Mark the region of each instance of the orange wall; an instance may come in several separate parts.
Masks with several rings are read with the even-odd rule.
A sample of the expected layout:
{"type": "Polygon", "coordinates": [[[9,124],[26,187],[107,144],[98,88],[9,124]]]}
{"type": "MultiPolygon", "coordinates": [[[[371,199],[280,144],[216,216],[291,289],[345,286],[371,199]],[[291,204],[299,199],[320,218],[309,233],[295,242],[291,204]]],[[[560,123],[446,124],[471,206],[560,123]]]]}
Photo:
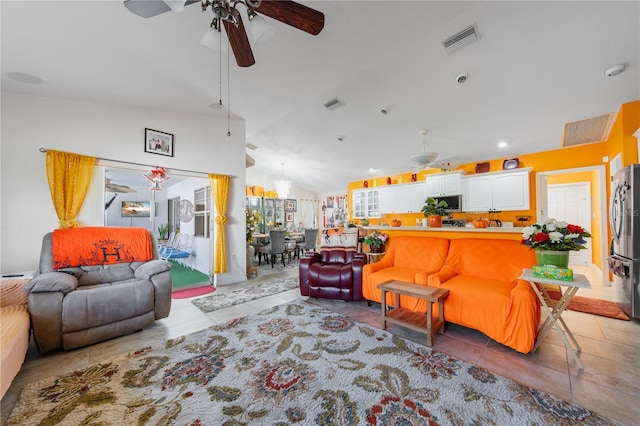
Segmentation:
{"type": "MultiPolygon", "coordinates": [[[[571,147],[565,147],[548,151],[519,155],[520,167],[530,167],[534,170],[530,175],[530,210],[499,213],[498,218],[503,221],[513,221],[515,226],[521,225],[515,220],[516,216],[527,215],[532,216],[532,222],[536,220],[536,172],[552,171],[601,165],[605,165],[606,177],[610,174],[608,161],[621,152],[624,166],[638,162],[638,154],[637,140],[633,135],[640,127],[640,100],[621,105],[611,129],[608,140],[604,141],[571,147]]],[[[591,182],[592,208],[597,217],[592,217],[593,253],[594,263],[602,268],[600,260],[602,256],[599,239],[604,238],[611,239],[610,229],[599,229],[600,218],[596,215],[601,211],[607,211],[607,206],[600,206],[600,188],[596,173],[586,174],[569,174],[565,177],[549,177],[548,182],[559,183],[561,179],[567,179],[567,182],[587,181],[591,182]]],[[[406,226],[416,226],[416,219],[422,219],[422,214],[387,215],[379,219],[370,219],[373,226],[382,223],[388,224],[397,217],[406,226]]],[[[390,176],[393,184],[410,182],[411,172],[390,176]]],[[[368,179],[369,188],[386,185],[386,176],[368,179]]],[[[364,187],[364,180],[348,183],[347,194],[364,187]]],[[[501,170],[503,161],[507,158],[488,160],[492,171],[501,170]]],[[[461,164],[459,169],[464,170],[467,175],[474,173],[476,163],[461,164]]],[[[427,175],[440,172],[438,170],[427,170],[416,173],[418,181],[424,180],[427,175]]],[[[603,189],[606,193],[605,199],[609,200],[611,186],[607,183],[603,189]]],[[[482,234],[482,237],[495,238],[502,234],[482,234]]],[[[458,213],[453,215],[456,218],[475,219],[458,213]]],[[[352,210],[351,197],[348,197],[349,216],[352,210]]],[[[457,238],[460,234],[453,233],[446,238],[457,238]]],[[[419,235],[425,235],[424,232],[415,232],[419,235]]],[[[394,233],[411,231],[390,231],[394,233]]]]}
{"type": "MultiPolygon", "coordinates": [[[[532,224],[536,218],[536,191],[535,172],[559,170],[589,166],[596,164],[602,164],[602,158],[607,155],[607,142],[595,143],[536,153],[522,155],[518,157],[520,161],[520,167],[530,167],[534,170],[530,174],[530,210],[505,212],[495,215],[501,220],[514,222],[515,227],[521,224],[515,220],[517,216],[527,215],[532,217],[532,224]]],[[[382,218],[369,220],[376,226],[379,222],[388,224],[397,217],[406,226],[416,226],[416,218],[422,218],[423,214],[410,214],[386,215],[382,218]]],[[[410,182],[411,171],[403,174],[391,176],[392,182],[398,183],[405,182],[410,182]]],[[[369,188],[386,185],[386,176],[372,179],[368,179],[369,188]]],[[[506,157],[489,161],[491,171],[502,170],[502,164],[506,157]]],[[[461,164],[458,169],[466,171],[466,175],[474,174],[476,163],[461,164]]],[[[348,183],[348,195],[351,191],[364,188],[364,180],[348,183]]],[[[438,173],[438,170],[430,170],[417,173],[417,181],[423,181],[428,174],[438,173]]],[[[478,217],[455,212],[454,218],[465,218],[470,221],[478,217]]],[[[352,208],[350,196],[348,202],[350,215],[352,208]]]]}
{"type": "Polygon", "coordinates": [[[637,140],[632,134],[640,128],[640,101],[636,101],[627,104],[623,104],[616,117],[616,119],[610,133],[608,151],[609,158],[614,158],[617,154],[622,153],[622,158],[623,166],[625,166],[639,162],[639,155],[638,151],[637,140]]]}

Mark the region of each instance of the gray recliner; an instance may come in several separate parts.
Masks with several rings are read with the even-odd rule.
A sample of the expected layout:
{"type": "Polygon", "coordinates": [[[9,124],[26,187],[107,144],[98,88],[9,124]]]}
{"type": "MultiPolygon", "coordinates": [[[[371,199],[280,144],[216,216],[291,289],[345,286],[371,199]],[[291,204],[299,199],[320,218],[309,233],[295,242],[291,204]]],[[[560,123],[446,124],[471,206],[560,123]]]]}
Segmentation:
{"type": "Polygon", "coordinates": [[[172,281],[169,262],[159,259],[155,236],[150,232],[153,260],[142,262],[130,262],[91,266],[82,266],[59,269],[53,269],[52,232],[44,235],[38,274],[24,289],[29,293],[28,306],[32,324],[34,340],[39,351],[44,353],[60,349],[67,350],[89,345],[133,332],[169,315],[171,304],[172,281]]]}

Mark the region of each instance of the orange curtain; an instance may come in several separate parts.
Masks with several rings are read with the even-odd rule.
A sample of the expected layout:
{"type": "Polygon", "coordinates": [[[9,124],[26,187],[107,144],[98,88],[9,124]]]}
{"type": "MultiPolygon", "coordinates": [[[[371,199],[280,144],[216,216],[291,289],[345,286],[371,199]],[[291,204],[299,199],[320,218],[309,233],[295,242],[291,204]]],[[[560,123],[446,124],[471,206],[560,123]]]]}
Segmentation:
{"type": "Polygon", "coordinates": [[[52,199],[59,221],[60,229],[73,228],[78,226],[76,219],[84,202],[91,181],[96,160],[95,158],[72,153],[48,150],[46,154],[46,167],[48,182],[52,199]]]}
{"type": "Polygon", "coordinates": [[[228,221],[226,216],[226,212],[230,183],[230,176],[226,175],[212,174],[208,174],[212,198],[214,201],[217,214],[215,218],[216,236],[214,250],[214,274],[227,272],[226,255],[226,241],[225,226],[228,221]]]}

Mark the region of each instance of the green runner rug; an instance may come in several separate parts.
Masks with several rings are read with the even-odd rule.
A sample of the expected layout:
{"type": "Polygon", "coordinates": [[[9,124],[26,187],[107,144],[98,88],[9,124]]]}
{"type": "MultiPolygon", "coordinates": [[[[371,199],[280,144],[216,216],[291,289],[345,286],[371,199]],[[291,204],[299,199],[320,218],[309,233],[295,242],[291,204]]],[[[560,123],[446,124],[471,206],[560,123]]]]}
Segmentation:
{"type": "Polygon", "coordinates": [[[209,276],[196,270],[185,267],[177,262],[171,261],[172,266],[171,270],[172,280],[172,287],[174,290],[195,284],[202,283],[209,283],[209,276]]]}

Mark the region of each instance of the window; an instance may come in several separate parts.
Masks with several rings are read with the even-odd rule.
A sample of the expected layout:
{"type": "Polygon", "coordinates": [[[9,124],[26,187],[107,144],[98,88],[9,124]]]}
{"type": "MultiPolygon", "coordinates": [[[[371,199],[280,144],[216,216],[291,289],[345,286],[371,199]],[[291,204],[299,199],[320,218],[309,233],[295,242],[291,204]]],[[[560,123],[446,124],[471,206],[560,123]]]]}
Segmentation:
{"type": "Polygon", "coordinates": [[[210,234],[209,224],[210,222],[210,207],[211,203],[210,188],[206,187],[194,191],[195,218],[195,227],[194,232],[195,236],[200,237],[209,238],[210,234]]]}
{"type": "Polygon", "coordinates": [[[177,198],[172,198],[167,200],[168,206],[168,214],[169,232],[176,232],[176,233],[180,231],[180,197],[175,197],[177,198]]]}

